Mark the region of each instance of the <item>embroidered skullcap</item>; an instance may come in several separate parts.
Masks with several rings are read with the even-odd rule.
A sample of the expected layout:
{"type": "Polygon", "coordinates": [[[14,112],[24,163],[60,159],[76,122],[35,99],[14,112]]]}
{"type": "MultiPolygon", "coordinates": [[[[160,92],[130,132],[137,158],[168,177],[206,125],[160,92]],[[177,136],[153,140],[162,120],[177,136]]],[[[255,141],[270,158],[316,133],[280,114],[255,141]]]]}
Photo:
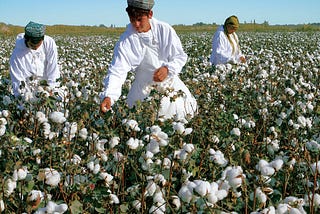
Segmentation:
{"type": "Polygon", "coordinates": [[[128,6],[129,6],[142,9],[145,10],[151,10],[153,8],[154,4],[154,0],[127,0],[128,6]]]}
{"type": "Polygon", "coordinates": [[[44,36],[45,32],[45,26],[42,24],[37,23],[30,21],[25,27],[25,34],[30,37],[40,37],[44,36]]]}
{"type": "Polygon", "coordinates": [[[239,21],[237,17],[233,15],[233,16],[228,17],[225,21],[225,25],[224,23],[225,26],[231,24],[229,25],[233,25],[235,27],[239,27],[239,21]]]}

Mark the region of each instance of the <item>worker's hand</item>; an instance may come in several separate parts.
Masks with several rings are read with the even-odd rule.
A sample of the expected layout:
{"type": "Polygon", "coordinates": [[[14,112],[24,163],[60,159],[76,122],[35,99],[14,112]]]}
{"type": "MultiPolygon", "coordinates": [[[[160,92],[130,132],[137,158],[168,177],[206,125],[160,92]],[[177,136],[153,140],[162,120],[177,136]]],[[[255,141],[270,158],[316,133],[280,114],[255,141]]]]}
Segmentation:
{"type": "Polygon", "coordinates": [[[168,68],[165,66],[161,66],[163,67],[158,68],[155,72],[153,76],[153,80],[156,82],[161,82],[166,79],[166,78],[168,75],[168,68]]]}
{"type": "Polygon", "coordinates": [[[240,59],[241,62],[244,63],[246,62],[246,60],[244,56],[241,56],[240,59]]]}
{"type": "Polygon", "coordinates": [[[105,97],[103,101],[101,102],[100,106],[100,110],[103,114],[104,113],[110,110],[111,108],[111,98],[109,97],[105,97]]]}

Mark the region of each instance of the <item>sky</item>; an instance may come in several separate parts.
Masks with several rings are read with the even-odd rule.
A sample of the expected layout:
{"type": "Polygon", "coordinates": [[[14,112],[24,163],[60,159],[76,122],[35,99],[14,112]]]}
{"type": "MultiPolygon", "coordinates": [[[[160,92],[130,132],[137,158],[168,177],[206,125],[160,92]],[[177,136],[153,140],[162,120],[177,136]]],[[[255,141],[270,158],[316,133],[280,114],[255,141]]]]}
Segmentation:
{"type": "MultiPolygon", "coordinates": [[[[238,16],[240,23],[249,23],[253,22],[260,23],[267,22],[271,25],[299,24],[320,23],[320,17],[319,12],[320,4],[320,0],[222,0],[155,0],[155,5],[153,9],[154,17],[173,25],[181,24],[190,25],[201,22],[209,24],[223,24],[225,19],[230,15],[234,15],[238,16]]],[[[55,25],[59,24],[68,25],[79,25],[96,26],[100,25],[121,27],[125,27],[129,22],[125,9],[127,5],[127,0],[34,0],[30,1],[26,0],[0,0],[0,22],[13,25],[25,26],[30,21],[41,23],[47,25],[55,25]]]]}

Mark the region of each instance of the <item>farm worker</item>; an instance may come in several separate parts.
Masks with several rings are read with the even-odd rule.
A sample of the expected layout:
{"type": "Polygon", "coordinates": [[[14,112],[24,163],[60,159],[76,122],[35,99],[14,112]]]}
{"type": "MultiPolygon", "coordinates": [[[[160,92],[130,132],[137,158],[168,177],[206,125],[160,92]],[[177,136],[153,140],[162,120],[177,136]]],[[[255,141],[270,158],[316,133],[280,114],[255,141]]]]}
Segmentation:
{"type": "Polygon", "coordinates": [[[13,92],[16,97],[24,94],[28,92],[32,92],[39,83],[40,80],[46,80],[48,85],[53,88],[60,84],[56,81],[60,76],[60,71],[58,65],[58,56],[56,42],[49,36],[45,35],[45,25],[30,21],[25,27],[25,32],[17,35],[16,40],[15,47],[10,58],[10,74],[12,82],[12,86],[13,92]]]}
{"type": "Polygon", "coordinates": [[[121,36],[115,47],[114,52],[113,59],[104,80],[104,90],[101,94],[102,101],[99,109],[103,112],[110,110],[112,105],[118,100],[121,94],[121,89],[129,71],[135,71],[135,79],[127,96],[127,103],[130,108],[134,106],[137,101],[142,101],[149,96],[151,89],[165,90],[170,87],[174,91],[162,99],[158,113],[159,118],[166,119],[176,117],[180,118],[189,115],[193,117],[197,109],[197,102],[188,89],[178,76],[187,60],[187,55],[183,50],[181,42],[174,29],[168,24],[154,18],[152,9],[154,4],[154,0],[127,0],[128,7],[126,9],[130,22],[125,31],[121,36]],[[170,100],[170,95],[176,94],[180,89],[183,93],[183,96],[177,97],[174,101],[170,100]]]}
{"type": "Polygon", "coordinates": [[[237,17],[233,15],[233,16],[228,17],[225,21],[223,25],[219,26],[214,34],[212,41],[212,51],[210,61],[213,65],[224,64],[231,63],[229,64],[245,63],[246,60],[240,49],[238,37],[236,33],[239,27],[239,21],[237,17]]]}

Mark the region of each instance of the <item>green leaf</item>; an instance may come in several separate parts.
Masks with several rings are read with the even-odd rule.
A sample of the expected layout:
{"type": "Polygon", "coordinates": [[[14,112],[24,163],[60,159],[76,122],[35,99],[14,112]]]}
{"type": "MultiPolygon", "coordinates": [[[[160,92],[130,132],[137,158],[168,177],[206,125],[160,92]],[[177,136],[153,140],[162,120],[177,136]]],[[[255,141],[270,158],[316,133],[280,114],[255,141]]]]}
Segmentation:
{"type": "Polygon", "coordinates": [[[71,213],[76,214],[84,213],[83,212],[82,203],[81,203],[77,200],[73,201],[72,200],[70,208],[71,212],[71,213]]]}

